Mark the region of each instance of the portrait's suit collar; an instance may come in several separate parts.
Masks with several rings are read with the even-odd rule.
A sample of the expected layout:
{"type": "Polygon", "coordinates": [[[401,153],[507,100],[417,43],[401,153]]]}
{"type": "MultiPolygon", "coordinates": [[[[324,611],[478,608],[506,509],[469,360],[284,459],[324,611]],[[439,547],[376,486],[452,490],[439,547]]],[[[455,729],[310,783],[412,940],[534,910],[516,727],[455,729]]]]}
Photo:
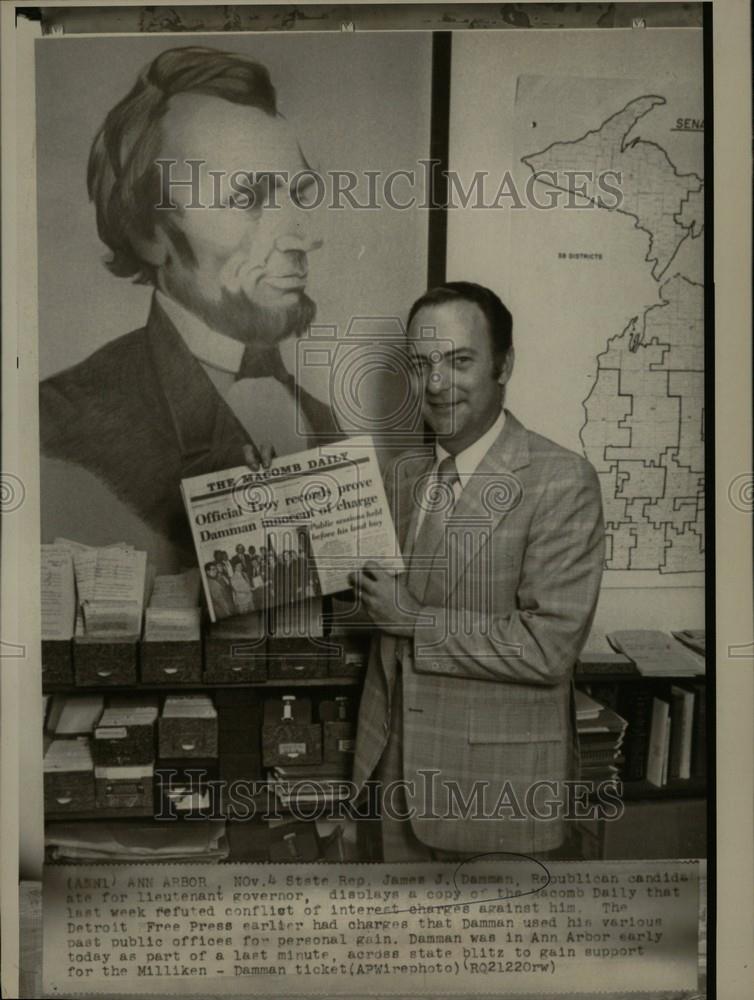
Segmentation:
{"type": "MultiPolygon", "coordinates": [[[[183,477],[243,464],[243,445],[251,441],[240,422],[212,383],[203,366],[191,353],[183,338],[155,298],[153,302],[146,328],[147,345],[157,380],[160,399],[166,418],[162,428],[177,444],[180,455],[183,477]]],[[[343,437],[329,407],[298,387],[296,396],[315,434],[309,445],[328,443],[343,437]]]]}
{"type": "Polygon", "coordinates": [[[173,434],[179,452],[183,476],[229,467],[243,461],[242,446],[250,440],[240,423],[215,388],[201,365],[188,349],[183,339],[156,300],[153,301],[146,329],[147,343],[159,387],[166,416],[163,432],[173,434]]]}

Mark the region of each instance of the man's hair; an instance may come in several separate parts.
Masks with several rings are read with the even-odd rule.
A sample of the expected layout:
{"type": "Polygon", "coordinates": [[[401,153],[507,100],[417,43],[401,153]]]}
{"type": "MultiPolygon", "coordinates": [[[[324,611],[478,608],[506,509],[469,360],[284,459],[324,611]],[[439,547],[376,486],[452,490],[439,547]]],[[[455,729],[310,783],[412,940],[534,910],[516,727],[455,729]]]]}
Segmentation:
{"type": "Polygon", "coordinates": [[[89,158],[87,180],[89,198],[95,203],[99,237],[112,252],[106,266],[118,277],[134,277],[138,283],[155,283],[155,268],[141,259],[132,242],[132,234],[147,239],[154,235],[156,206],[161,200],[161,178],[155,161],[159,158],[162,135],[162,121],[171,97],[181,94],[194,94],[218,97],[230,102],[259,109],[272,116],[277,114],[275,90],[265,66],[239,55],[199,45],[166,50],[143,69],[131,91],[109,112],[92,145],[89,158]]]}
{"type": "Polygon", "coordinates": [[[431,288],[415,301],[408,313],[408,327],[420,309],[461,301],[469,302],[477,306],[485,317],[492,343],[493,353],[496,363],[495,378],[499,375],[504,361],[512,345],[512,330],[513,322],[511,313],[496,294],[489,289],[476,283],[461,281],[453,281],[431,288]]]}

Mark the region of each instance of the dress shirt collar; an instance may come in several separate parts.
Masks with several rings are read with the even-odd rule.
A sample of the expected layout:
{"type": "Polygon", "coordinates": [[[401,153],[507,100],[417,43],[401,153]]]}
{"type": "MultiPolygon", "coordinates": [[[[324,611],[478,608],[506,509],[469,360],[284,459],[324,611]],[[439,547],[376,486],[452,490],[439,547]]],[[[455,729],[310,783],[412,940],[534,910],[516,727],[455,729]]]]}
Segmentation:
{"type": "MultiPolygon", "coordinates": [[[[467,481],[472,476],[487,453],[502,431],[505,421],[505,410],[501,407],[500,414],[490,428],[480,437],[464,450],[455,455],[455,463],[460,482],[461,488],[465,487],[467,481]]],[[[436,441],[435,446],[436,461],[438,465],[449,453],[436,441]]]]}
{"type": "Polygon", "coordinates": [[[239,370],[246,344],[213,329],[183,306],[161,291],[157,289],[156,298],[160,306],[173,324],[193,356],[200,362],[213,368],[235,375],[239,370]]]}

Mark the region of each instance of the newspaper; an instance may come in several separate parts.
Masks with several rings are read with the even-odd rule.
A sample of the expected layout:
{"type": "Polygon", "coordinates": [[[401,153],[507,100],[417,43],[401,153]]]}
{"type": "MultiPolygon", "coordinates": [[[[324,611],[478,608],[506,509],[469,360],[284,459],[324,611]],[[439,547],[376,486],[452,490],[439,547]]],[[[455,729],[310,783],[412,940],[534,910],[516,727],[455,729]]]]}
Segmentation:
{"type": "Polygon", "coordinates": [[[193,535],[211,621],[347,590],[350,573],[372,559],[396,573],[404,570],[372,438],[362,436],[277,459],[268,467],[255,472],[244,466],[183,480],[181,488],[193,535]]]}

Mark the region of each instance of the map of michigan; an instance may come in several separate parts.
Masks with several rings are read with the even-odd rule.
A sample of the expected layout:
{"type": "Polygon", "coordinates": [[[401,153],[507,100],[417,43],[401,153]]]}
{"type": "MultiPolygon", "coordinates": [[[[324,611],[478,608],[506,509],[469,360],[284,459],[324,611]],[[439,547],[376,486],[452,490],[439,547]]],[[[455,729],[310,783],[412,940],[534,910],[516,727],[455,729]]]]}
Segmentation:
{"type": "Polygon", "coordinates": [[[597,179],[608,174],[615,176],[622,198],[612,210],[634,217],[636,227],[649,234],[649,245],[646,260],[651,264],[653,277],[660,280],[672,262],[683,240],[701,227],[703,180],[695,173],[679,174],[663,149],[655,143],[640,139],[628,140],[627,136],[639,120],[667,101],[661,96],[643,96],[631,102],[596,129],[575,140],[553,143],[541,152],[522,157],[523,161],[540,181],[549,186],[579,194],[599,207],[609,207],[597,179]]]}
{"type": "Polygon", "coordinates": [[[616,570],[653,570],[665,574],[703,571],[704,567],[704,287],[681,273],[667,274],[683,240],[699,241],[703,233],[703,180],[695,173],[681,174],[658,143],[626,138],[638,120],[666,101],[652,94],[632,101],[597,128],[574,140],[553,143],[544,150],[521,158],[542,183],[580,194],[598,207],[633,217],[635,226],[648,234],[649,248],[644,262],[658,286],[658,303],[638,309],[621,330],[608,338],[606,349],[597,356],[596,378],[583,405],[587,417],[579,433],[585,453],[596,469],[602,486],[607,536],[606,568],[616,570]],[[607,169],[620,174],[621,204],[606,205],[595,179],[607,169]],[[585,186],[583,177],[587,170],[593,179],[585,186]]]}

